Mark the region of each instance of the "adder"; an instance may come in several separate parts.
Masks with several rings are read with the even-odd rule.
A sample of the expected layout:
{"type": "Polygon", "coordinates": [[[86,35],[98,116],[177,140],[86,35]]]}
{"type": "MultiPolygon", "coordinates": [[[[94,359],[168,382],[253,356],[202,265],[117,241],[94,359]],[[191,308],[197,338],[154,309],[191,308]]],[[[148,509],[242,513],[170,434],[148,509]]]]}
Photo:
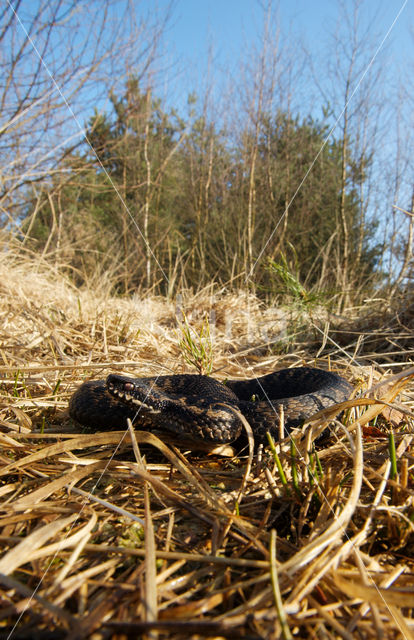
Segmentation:
{"type": "Polygon", "coordinates": [[[347,400],[354,389],[352,385],[339,375],[318,368],[301,367],[280,370],[261,377],[248,380],[228,380],[224,383],[210,377],[191,374],[133,378],[110,374],[106,380],[89,381],[82,384],[71,397],[69,405],[70,416],[79,423],[95,430],[124,429],[129,417],[137,428],[148,430],[158,429],[167,430],[194,440],[215,443],[229,443],[240,437],[242,426],[238,411],[250,422],[256,440],[265,440],[267,430],[278,438],[280,410],[283,406],[285,427],[289,430],[300,425],[317,411],[347,400]]]}

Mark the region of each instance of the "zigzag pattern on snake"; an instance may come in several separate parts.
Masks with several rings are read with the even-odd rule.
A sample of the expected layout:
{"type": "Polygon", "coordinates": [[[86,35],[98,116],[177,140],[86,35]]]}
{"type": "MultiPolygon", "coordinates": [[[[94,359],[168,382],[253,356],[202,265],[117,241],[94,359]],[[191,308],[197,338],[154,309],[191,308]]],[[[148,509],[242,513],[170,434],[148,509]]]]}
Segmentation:
{"type": "Polygon", "coordinates": [[[82,384],[69,400],[69,415],[76,421],[95,430],[125,429],[126,419],[130,418],[136,428],[147,430],[157,429],[168,430],[194,440],[216,443],[228,443],[237,439],[242,432],[242,422],[233,409],[240,411],[249,421],[256,439],[264,441],[268,430],[278,439],[280,407],[284,410],[285,426],[289,429],[300,425],[314,413],[348,399],[354,388],[345,379],[331,372],[307,367],[280,370],[261,377],[249,380],[229,380],[223,383],[206,376],[187,374],[137,378],[131,378],[110,374],[106,380],[89,381],[82,384]]]}

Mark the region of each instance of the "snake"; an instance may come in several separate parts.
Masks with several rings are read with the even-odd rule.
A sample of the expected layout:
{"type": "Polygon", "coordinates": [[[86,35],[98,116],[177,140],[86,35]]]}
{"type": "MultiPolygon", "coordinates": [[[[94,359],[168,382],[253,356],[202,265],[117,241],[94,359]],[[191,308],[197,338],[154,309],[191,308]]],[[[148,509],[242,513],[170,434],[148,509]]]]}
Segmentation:
{"type": "Polygon", "coordinates": [[[279,439],[281,412],[286,431],[299,427],[315,413],[347,400],[353,391],[352,385],[344,378],[330,371],[311,367],[285,368],[253,379],[220,381],[210,376],[194,374],[179,374],[134,378],[111,373],[105,380],[93,380],[85,382],[74,392],[69,402],[69,415],[76,422],[95,431],[125,429],[128,417],[136,429],[168,431],[190,440],[220,444],[230,443],[238,439],[243,429],[242,413],[251,426],[256,441],[266,441],[266,432],[270,432],[275,439],[279,439]]]}

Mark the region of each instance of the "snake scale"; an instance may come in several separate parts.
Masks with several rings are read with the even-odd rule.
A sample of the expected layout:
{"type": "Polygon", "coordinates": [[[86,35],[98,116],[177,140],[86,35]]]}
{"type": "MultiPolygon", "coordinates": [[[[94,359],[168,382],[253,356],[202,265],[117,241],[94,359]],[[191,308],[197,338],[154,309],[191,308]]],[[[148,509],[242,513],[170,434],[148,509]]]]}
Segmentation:
{"type": "Polygon", "coordinates": [[[301,425],[305,420],[318,411],[348,399],[354,388],[345,379],[331,372],[309,367],[301,367],[280,370],[258,378],[247,380],[228,380],[224,383],[207,376],[189,374],[152,377],[132,378],[112,374],[105,380],[89,381],[82,384],[75,392],[69,401],[69,414],[77,422],[96,430],[124,429],[129,417],[137,428],[148,430],[156,429],[167,430],[194,440],[215,443],[228,443],[237,439],[242,432],[242,422],[234,410],[238,410],[248,419],[257,440],[265,440],[267,430],[278,439],[280,410],[283,406],[285,425],[288,429],[301,425]]]}

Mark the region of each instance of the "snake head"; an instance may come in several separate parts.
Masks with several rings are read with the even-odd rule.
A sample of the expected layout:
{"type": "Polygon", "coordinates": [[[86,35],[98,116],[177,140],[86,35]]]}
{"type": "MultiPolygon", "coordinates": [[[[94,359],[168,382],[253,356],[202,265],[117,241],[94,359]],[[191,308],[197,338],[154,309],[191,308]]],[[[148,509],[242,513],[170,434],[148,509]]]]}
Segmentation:
{"type": "Polygon", "coordinates": [[[114,374],[110,374],[106,380],[106,388],[110,394],[132,408],[147,413],[158,414],[165,409],[166,401],[165,395],[161,393],[156,387],[154,379],[136,378],[130,378],[114,374]]]}

